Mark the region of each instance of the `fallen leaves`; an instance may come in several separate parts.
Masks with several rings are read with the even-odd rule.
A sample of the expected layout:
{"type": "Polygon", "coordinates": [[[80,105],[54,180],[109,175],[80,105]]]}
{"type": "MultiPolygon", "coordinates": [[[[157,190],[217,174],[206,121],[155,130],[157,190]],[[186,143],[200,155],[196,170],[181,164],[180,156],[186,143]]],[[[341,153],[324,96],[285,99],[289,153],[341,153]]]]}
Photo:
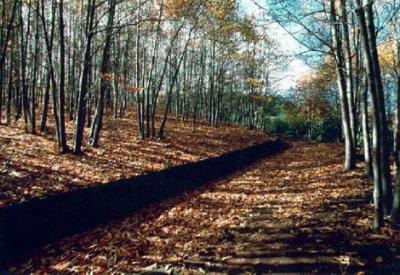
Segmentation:
{"type": "Polygon", "coordinates": [[[58,263],[51,266],[50,265],[50,269],[51,269],[58,272],[62,272],[62,271],[67,269],[71,264],[69,261],[65,261],[58,263]]]}
{"type": "MultiPolygon", "coordinates": [[[[195,191],[150,207],[125,218],[50,245],[18,263],[10,263],[9,268],[21,273],[36,272],[94,272],[106,268],[109,273],[130,273],[143,271],[178,272],[184,274],[198,274],[211,271],[229,272],[271,270],[279,270],[279,266],[311,266],[317,268],[324,265],[337,266],[339,271],[344,272],[351,267],[356,268],[353,273],[361,272],[372,265],[385,265],[388,251],[398,257],[396,248],[400,245],[400,231],[385,226],[380,232],[373,232],[370,222],[374,214],[369,198],[371,194],[371,185],[360,173],[342,173],[342,160],[336,156],[342,149],[340,145],[330,144],[312,144],[297,141],[291,149],[252,166],[229,177],[202,187],[195,191]]],[[[321,270],[310,269],[316,273],[321,270]]]]}
{"type": "MultiPolygon", "coordinates": [[[[76,156],[71,154],[59,155],[55,146],[52,120],[49,116],[48,134],[40,134],[36,135],[26,134],[21,126],[12,126],[0,125],[0,208],[11,204],[25,201],[34,197],[41,197],[56,193],[66,192],[80,188],[107,183],[111,181],[134,176],[182,164],[220,155],[224,153],[266,141],[269,136],[259,131],[251,131],[239,126],[221,126],[217,129],[209,126],[203,122],[199,121],[196,133],[192,133],[192,126],[171,118],[168,123],[167,138],[162,140],[142,140],[138,138],[137,127],[135,123],[135,114],[128,112],[125,118],[112,119],[109,115],[105,117],[104,126],[101,136],[99,148],[85,147],[83,156],[76,156]]],[[[66,126],[68,141],[72,141],[73,122],[69,121],[66,126]]]]}

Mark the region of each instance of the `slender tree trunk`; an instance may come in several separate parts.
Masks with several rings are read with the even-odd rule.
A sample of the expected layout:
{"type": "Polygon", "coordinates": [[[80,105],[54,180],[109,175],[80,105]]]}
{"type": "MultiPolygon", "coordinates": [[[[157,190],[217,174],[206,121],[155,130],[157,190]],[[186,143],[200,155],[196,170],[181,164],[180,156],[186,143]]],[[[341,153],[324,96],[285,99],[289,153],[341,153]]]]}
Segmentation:
{"type": "Polygon", "coordinates": [[[362,121],[363,143],[364,153],[365,171],[366,175],[371,176],[372,176],[371,150],[370,143],[369,131],[368,118],[368,88],[367,79],[365,75],[363,75],[363,85],[360,85],[361,93],[361,111],[362,121]]]}
{"type": "Polygon", "coordinates": [[[96,106],[96,110],[89,136],[89,142],[91,146],[97,146],[99,141],[100,133],[103,124],[104,102],[104,96],[108,89],[110,89],[110,56],[112,32],[115,10],[116,0],[109,0],[109,10],[107,27],[106,34],[105,44],[103,50],[101,69],[100,76],[101,74],[100,87],[98,101],[96,106]]]}
{"type": "Polygon", "coordinates": [[[74,139],[74,154],[82,154],[81,146],[82,146],[85,123],[86,113],[86,105],[87,101],[86,97],[89,87],[89,75],[91,71],[91,49],[92,41],[94,37],[93,28],[95,14],[96,4],[96,0],[89,0],[89,4],[87,10],[85,35],[86,33],[86,43],[84,55],[83,66],[81,74],[80,86],[78,94],[78,100],[75,120],[74,139]]]}
{"type": "MultiPolygon", "coordinates": [[[[62,148],[61,137],[59,122],[57,101],[56,97],[57,85],[54,68],[53,61],[52,51],[54,35],[55,24],[56,8],[55,3],[56,2],[52,1],[52,6],[51,12],[52,10],[51,23],[51,33],[50,38],[47,31],[45,16],[45,1],[43,0],[41,2],[41,8],[42,12],[41,15],[41,19],[43,27],[43,31],[46,45],[47,56],[48,60],[48,71],[52,86],[52,95],[51,93],[52,101],[54,118],[56,134],[57,142],[59,147],[62,148]]],[[[44,108],[46,112],[46,117],[42,122],[44,121],[44,128],[45,130],[45,124],[47,116],[47,103],[44,108]]],[[[51,86],[47,85],[49,87],[51,86]]]]}
{"type": "MultiPolygon", "coordinates": [[[[39,38],[40,40],[39,31],[39,27],[37,26],[35,32],[35,40],[34,61],[34,66],[32,78],[31,99],[31,131],[34,135],[36,132],[36,90],[38,74],[39,58],[39,38]]],[[[37,7],[35,14],[36,14],[35,22],[38,24],[40,19],[40,12],[38,8],[37,7]]],[[[36,6],[39,7],[40,5],[39,0],[36,1],[36,6]]]]}
{"type": "Polygon", "coordinates": [[[393,200],[393,195],[390,168],[390,162],[389,158],[390,154],[390,148],[388,139],[389,135],[388,122],[386,116],[383,85],[376,42],[376,34],[373,11],[373,2],[370,0],[366,0],[366,22],[368,35],[369,39],[368,39],[371,55],[371,63],[373,72],[371,81],[373,82],[376,90],[378,107],[377,109],[379,117],[379,122],[381,129],[380,141],[381,145],[381,155],[380,164],[382,172],[382,186],[384,205],[384,210],[386,214],[390,214],[393,200]]]}
{"type": "Polygon", "coordinates": [[[343,49],[340,37],[334,0],[331,0],[331,15],[332,31],[332,35],[334,54],[336,65],[337,79],[340,97],[341,108],[342,116],[342,124],[345,142],[345,157],[344,170],[346,171],[351,170],[355,168],[355,147],[353,142],[351,126],[350,125],[350,118],[348,101],[346,95],[346,82],[345,77],[343,72],[345,65],[344,67],[343,49]]]}
{"type": "Polygon", "coordinates": [[[349,111],[349,120],[351,132],[351,136],[353,144],[355,149],[357,142],[357,138],[356,131],[357,133],[356,115],[354,95],[354,88],[352,58],[350,43],[349,22],[347,14],[348,11],[347,6],[347,0],[340,0],[340,14],[342,26],[343,34],[343,57],[345,65],[345,71],[344,75],[346,80],[346,98],[349,111]]]}
{"type": "MultiPolygon", "coordinates": [[[[71,49],[72,53],[71,61],[70,76],[69,82],[70,84],[70,90],[69,111],[69,119],[71,122],[74,118],[74,113],[76,105],[75,103],[77,98],[76,95],[76,81],[77,68],[76,64],[77,56],[77,52],[79,48],[76,37],[78,32],[75,28],[72,35],[73,39],[73,48],[71,49]]],[[[72,26],[72,22],[76,22],[71,18],[71,24],[72,26]]]]}
{"type": "MultiPolygon", "coordinates": [[[[142,110],[140,86],[141,86],[141,72],[140,67],[141,69],[140,56],[140,41],[141,43],[140,34],[140,24],[137,24],[136,29],[136,40],[135,44],[136,56],[136,61],[135,68],[136,74],[135,81],[135,85],[137,89],[136,94],[137,112],[138,128],[140,136],[143,140],[144,134],[142,110]]],[[[141,0],[138,0],[137,3],[138,4],[137,11],[137,16],[138,20],[140,20],[141,6],[141,0]]]]}
{"type": "Polygon", "coordinates": [[[7,98],[6,117],[6,123],[8,126],[11,122],[11,107],[13,95],[13,75],[14,63],[13,50],[10,55],[10,62],[9,77],[8,81],[7,98]]]}
{"type": "Polygon", "coordinates": [[[24,25],[22,3],[20,3],[19,8],[20,45],[20,75],[21,87],[22,102],[23,114],[25,125],[25,131],[29,132],[29,125],[31,118],[29,107],[29,101],[28,96],[29,86],[28,82],[30,81],[27,77],[27,60],[26,56],[27,56],[30,31],[30,27],[31,1],[28,5],[27,24],[26,28],[25,30],[24,25]]]}
{"type": "Polygon", "coordinates": [[[166,106],[164,112],[164,113],[161,124],[159,129],[158,136],[159,138],[163,138],[166,124],[170,107],[171,103],[171,97],[174,86],[176,82],[179,71],[181,65],[185,55],[186,55],[187,50],[191,37],[192,32],[197,24],[197,20],[191,28],[185,45],[182,53],[179,60],[176,68],[168,91],[166,97],[166,106]]]}
{"type": "Polygon", "coordinates": [[[395,184],[394,196],[392,209],[391,216],[392,223],[397,225],[400,224],[400,74],[397,78],[397,106],[396,113],[395,130],[394,156],[396,169],[395,184]]]}
{"type": "Polygon", "coordinates": [[[397,102],[395,126],[394,147],[394,156],[396,168],[395,186],[393,204],[391,216],[392,223],[396,225],[400,225],[400,34],[397,28],[400,26],[400,22],[399,24],[398,21],[394,23],[394,28],[396,32],[396,36],[397,64],[397,69],[395,70],[397,77],[397,102]]]}
{"type": "Polygon", "coordinates": [[[195,94],[194,104],[193,111],[192,131],[194,133],[196,130],[196,122],[199,105],[201,91],[203,90],[204,84],[204,78],[206,66],[205,61],[205,54],[203,53],[203,49],[201,49],[200,58],[200,62],[201,72],[199,76],[198,77],[198,83],[195,88],[196,93],[195,94]]]}
{"type": "MultiPolygon", "coordinates": [[[[3,42],[2,45],[0,61],[0,98],[2,98],[3,90],[3,82],[4,82],[3,78],[4,74],[1,72],[3,72],[7,54],[8,47],[9,45],[9,41],[11,37],[11,33],[13,28],[14,20],[16,15],[18,4],[18,0],[14,0],[10,18],[9,23],[8,21],[5,37],[2,42],[3,42]]],[[[2,122],[2,114],[1,103],[0,106],[0,125],[2,122]]]]}
{"type": "Polygon", "coordinates": [[[46,84],[43,101],[42,106],[41,121],[40,126],[40,130],[42,133],[46,132],[47,117],[48,111],[48,107],[50,95],[50,85],[51,87],[50,78],[50,74],[48,71],[46,78],[46,84]]]}
{"type": "Polygon", "coordinates": [[[374,224],[375,228],[380,228],[383,224],[384,206],[382,174],[383,174],[382,165],[382,143],[382,139],[383,131],[382,131],[380,106],[375,81],[375,69],[373,64],[370,46],[370,40],[371,38],[367,29],[365,14],[360,0],[355,0],[356,12],[359,24],[360,30],[362,48],[368,81],[368,88],[371,94],[373,114],[373,145],[372,147],[373,163],[374,195],[375,219],[374,224]]]}
{"type": "Polygon", "coordinates": [[[118,104],[120,96],[120,92],[118,83],[117,79],[118,75],[118,69],[119,59],[116,52],[116,48],[114,46],[114,77],[112,81],[112,85],[113,97],[113,117],[114,119],[117,118],[118,108],[118,104]]]}
{"type": "Polygon", "coordinates": [[[158,102],[158,98],[163,84],[169,61],[174,43],[178,37],[179,34],[184,25],[183,26],[183,22],[178,28],[174,34],[172,38],[166,55],[165,60],[158,84],[156,88],[151,91],[153,91],[152,96],[152,101],[151,106],[152,106],[150,114],[151,114],[151,136],[154,137],[156,136],[155,124],[155,120],[156,110],[158,102]]]}
{"type": "Polygon", "coordinates": [[[65,153],[69,151],[67,144],[65,129],[65,72],[66,74],[65,65],[65,50],[64,31],[64,27],[63,8],[64,4],[63,0],[58,0],[59,6],[59,33],[60,55],[60,74],[59,79],[60,77],[59,88],[59,97],[58,95],[59,103],[58,101],[59,109],[58,107],[59,113],[59,121],[60,143],[62,153],[65,153]]]}
{"type": "Polygon", "coordinates": [[[145,107],[146,131],[146,137],[149,138],[151,134],[151,100],[150,95],[154,93],[154,78],[153,74],[155,70],[156,65],[156,61],[158,54],[158,50],[160,41],[161,31],[161,20],[163,13],[164,5],[164,1],[162,0],[160,5],[160,9],[157,24],[156,35],[153,48],[153,51],[151,59],[151,63],[150,68],[148,74],[148,78],[145,96],[145,107]]]}

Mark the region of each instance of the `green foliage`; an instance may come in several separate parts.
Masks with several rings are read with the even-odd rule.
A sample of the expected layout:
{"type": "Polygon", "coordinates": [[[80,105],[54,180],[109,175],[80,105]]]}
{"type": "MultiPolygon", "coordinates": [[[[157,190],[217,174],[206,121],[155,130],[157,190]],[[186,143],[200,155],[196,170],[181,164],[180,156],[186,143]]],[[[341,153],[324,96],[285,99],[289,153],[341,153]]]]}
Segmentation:
{"type": "Polygon", "coordinates": [[[334,117],[332,116],[324,120],[321,129],[321,131],[319,140],[324,141],[329,141],[334,142],[332,141],[337,141],[339,136],[340,136],[340,119],[338,116],[334,117]]]}
{"type": "MultiPolygon", "coordinates": [[[[285,97],[279,96],[258,96],[253,98],[263,105],[259,110],[258,114],[261,118],[263,130],[270,133],[287,135],[293,137],[328,142],[337,141],[341,134],[341,127],[340,112],[337,108],[338,104],[332,97],[332,91],[330,86],[318,84],[307,85],[307,81],[298,86],[298,90],[292,92],[285,97]]],[[[309,81],[315,81],[314,76],[309,81]]]]}
{"type": "Polygon", "coordinates": [[[288,122],[284,117],[280,116],[272,116],[270,117],[266,117],[264,120],[264,131],[275,134],[287,134],[290,128],[290,126],[288,122]]]}

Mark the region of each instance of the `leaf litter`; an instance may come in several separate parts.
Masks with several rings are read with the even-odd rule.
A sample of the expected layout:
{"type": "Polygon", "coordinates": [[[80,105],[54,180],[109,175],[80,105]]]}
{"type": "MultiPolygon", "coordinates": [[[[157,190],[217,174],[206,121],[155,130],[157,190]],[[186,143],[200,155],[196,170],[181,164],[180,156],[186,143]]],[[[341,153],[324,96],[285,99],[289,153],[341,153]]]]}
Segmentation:
{"type": "Polygon", "coordinates": [[[306,267],[312,272],[349,272],[362,274],[374,268],[392,267],[400,262],[400,231],[385,225],[378,233],[372,229],[373,207],[371,201],[372,185],[363,175],[361,166],[354,172],[342,172],[342,158],[336,155],[343,150],[339,144],[320,144],[294,141],[292,148],[227,177],[175,198],[151,206],[124,218],[46,246],[20,261],[8,263],[8,270],[19,273],[74,272],[89,272],[100,273],[161,271],[165,273],[200,274],[213,271],[222,272],[235,272],[282,271],[289,267],[299,271],[306,267]]]}
{"type": "MultiPolygon", "coordinates": [[[[243,127],[237,126],[222,125],[218,128],[209,127],[205,122],[199,121],[196,132],[192,133],[191,123],[185,123],[170,117],[165,139],[151,139],[143,140],[139,138],[134,113],[128,112],[124,118],[112,119],[106,116],[99,147],[83,146],[84,155],[78,156],[71,154],[60,155],[55,146],[53,123],[50,117],[47,133],[35,135],[25,133],[21,123],[13,126],[0,125],[0,208],[8,205],[22,202],[35,197],[41,197],[96,185],[105,184],[111,181],[143,174],[190,162],[193,162],[264,142],[268,140],[269,136],[261,131],[249,130],[243,127]]],[[[66,126],[67,136],[70,148],[72,146],[73,121],[69,121],[66,126]]],[[[155,122],[159,124],[159,116],[155,122]]],[[[86,138],[88,129],[84,131],[86,138]]]]}

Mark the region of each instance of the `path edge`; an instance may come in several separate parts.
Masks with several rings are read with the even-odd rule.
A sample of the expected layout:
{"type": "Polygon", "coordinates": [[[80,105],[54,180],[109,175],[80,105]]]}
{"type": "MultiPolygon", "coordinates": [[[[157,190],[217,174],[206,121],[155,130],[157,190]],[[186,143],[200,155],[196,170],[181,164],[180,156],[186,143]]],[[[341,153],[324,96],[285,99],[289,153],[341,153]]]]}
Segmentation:
{"type": "Polygon", "coordinates": [[[149,205],[179,195],[186,191],[194,189],[208,182],[222,178],[256,162],[280,151],[287,147],[285,142],[280,139],[274,139],[255,145],[196,162],[179,165],[159,171],[125,179],[117,180],[106,184],[49,196],[42,198],[35,198],[25,202],[0,209],[0,266],[6,261],[20,258],[33,250],[67,236],[80,233],[97,226],[128,215],[149,205]]]}

